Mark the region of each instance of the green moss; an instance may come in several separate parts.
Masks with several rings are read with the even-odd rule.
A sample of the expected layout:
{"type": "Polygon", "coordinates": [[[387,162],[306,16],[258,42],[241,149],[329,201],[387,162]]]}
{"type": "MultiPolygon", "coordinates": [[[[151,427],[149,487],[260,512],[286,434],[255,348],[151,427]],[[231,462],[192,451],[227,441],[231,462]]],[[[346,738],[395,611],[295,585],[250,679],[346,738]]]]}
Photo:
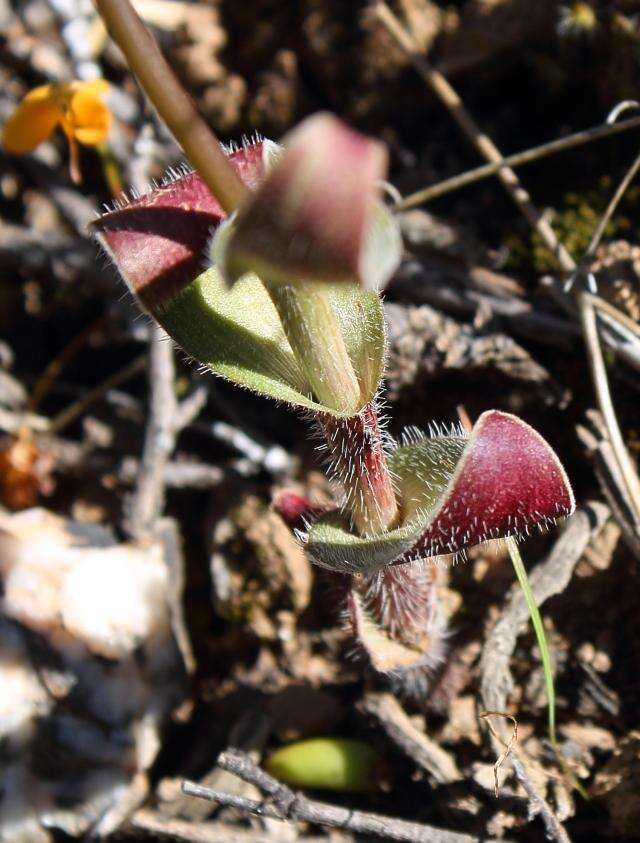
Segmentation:
{"type": "MultiPolygon", "coordinates": [[[[576,261],[583,255],[604,212],[615,185],[610,177],[606,176],[600,179],[597,189],[583,193],[570,191],[564,195],[561,209],[555,212],[551,218],[551,224],[559,239],[576,261]]],[[[532,231],[524,235],[514,234],[507,238],[506,245],[509,250],[509,257],[506,267],[511,272],[530,272],[532,268],[538,275],[554,271],[558,268],[553,256],[537,233],[532,231]]],[[[628,190],[622,207],[605,228],[604,237],[612,239],[628,238],[633,230],[632,218],[636,217],[640,201],[640,187],[633,187],[628,190]]]]}

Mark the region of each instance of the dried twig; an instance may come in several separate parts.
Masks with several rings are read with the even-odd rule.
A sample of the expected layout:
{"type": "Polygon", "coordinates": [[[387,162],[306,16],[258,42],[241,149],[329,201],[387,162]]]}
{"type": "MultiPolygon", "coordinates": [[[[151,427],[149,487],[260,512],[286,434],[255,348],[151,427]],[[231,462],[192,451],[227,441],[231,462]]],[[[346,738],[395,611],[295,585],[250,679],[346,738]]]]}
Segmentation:
{"type": "Polygon", "coordinates": [[[591,295],[583,290],[578,297],[580,317],[590,366],[598,397],[598,403],[606,425],[610,443],[620,470],[624,485],[629,497],[633,514],[635,531],[640,536],[640,480],[626,447],[616,417],[609,386],[604,358],[598,337],[596,315],[591,295]]]}
{"type": "MultiPolygon", "coordinates": [[[[159,812],[148,809],[143,809],[136,812],[130,819],[130,825],[138,834],[143,833],[153,840],[166,839],[188,843],[290,843],[291,837],[287,832],[281,836],[273,833],[273,831],[243,829],[230,823],[214,822],[195,822],[166,816],[159,812]]],[[[327,836],[302,836],[295,839],[302,843],[327,843],[327,836]]]]}
{"type": "Polygon", "coordinates": [[[109,391],[131,379],[144,370],[146,363],[146,357],[143,353],[137,357],[120,370],[111,375],[96,387],[68,406],[51,420],[46,429],[49,434],[56,435],[62,432],[66,427],[85,413],[94,404],[101,400],[109,391]]]}
{"type": "Polygon", "coordinates": [[[633,524],[634,515],[631,503],[625,493],[625,486],[619,473],[620,469],[614,455],[606,429],[601,417],[596,410],[587,411],[587,417],[597,432],[597,435],[582,425],[577,426],[577,434],[594,460],[594,470],[609,506],[622,532],[623,537],[629,548],[636,557],[640,559],[640,538],[633,524]]]}
{"type": "Polygon", "coordinates": [[[174,447],[176,434],[175,420],[177,411],[177,401],[174,390],[175,369],[172,343],[158,324],[152,322],[149,351],[149,380],[151,391],[149,415],[144,448],[136,490],[129,503],[125,527],[131,538],[140,539],[150,534],[163,509],[165,492],[164,477],[165,468],[174,447]]]}
{"type": "Polygon", "coordinates": [[[513,169],[506,165],[503,157],[493,142],[480,128],[468,111],[457,93],[445,77],[422,56],[419,48],[411,36],[401,24],[386,3],[378,2],[375,7],[375,14],[399,46],[405,53],[431,90],[446,107],[463,132],[485,159],[497,167],[496,174],[520,209],[532,225],[539,233],[563,270],[571,273],[575,268],[575,263],[564,247],[558,240],[548,220],[537,210],[513,169]]]}
{"type": "MultiPolygon", "coordinates": [[[[514,587],[506,602],[499,621],[487,637],[483,651],[480,665],[481,677],[481,696],[483,705],[487,710],[504,711],[507,706],[507,699],[513,688],[513,679],[509,667],[509,662],[516,645],[518,635],[530,616],[524,596],[519,588],[514,587]]],[[[594,502],[573,514],[545,561],[536,566],[530,576],[530,585],[538,606],[552,595],[562,592],[567,586],[574,568],[588,543],[601,530],[610,512],[603,503],[594,502]]],[[[550,838],[566,843],[568,838],[558,819],[542,795],[537,791],[516,752],[512,747],[511,756],[516,775],[528,794],[533,810],[541,815],[550,838]]],[[[503,735],[500,742],[506,741],[503,735]]]]}
{"type": "Polygon", "coordinates": [[[563,843],[570,843],[570,838],[554,812],[540,793],[532,781],[518,753],[512,747],[511,752],[511,758],[515,774],[527,794],[530,808],[532,815],[540,815],[545,827],[547,839],[563,843]]]}
{"type": "Polygon", "coordinates": [[[584,261],[588,261],[594,254],[599,244],[607,225],[615,212],[628,187],[640,168],[640,153],[634,160],[618,186],[598,224],[587,249],[584,257],[584,261]]]}
{"type": "Polygon", "coordinates": [[[494,711],[481,711],[478,716],[484,719],[493,737],[504,746],[504,750],[497,759],[494,765],[494,792],[497,799],[499,796],[499,787],[498,772],[504,762],[512,752],[513,747],[517,740],[517,735],[518,723],[515,717],[506,712],[494,711]],[[513,722],[513,730],[508,742],[505,743],[495,730],[489,718],[493,716],[501,717],[509,719],[513,722]]]}
{"type": "Polygon", "coordinates": [[[396,746],[426,772],[430,781],[435,784],[450,784],[464,778],[451,754],[417,728],[394,696],[388,693],[367,693],[363,702],[363,709],[378,720],[386,733],[396,746]]]}
{"type": "Polygon", "coordinates": [[[246,812],[266,817],[304,821],[361,834],[376,835],[388,840],[407,841],[414,843],[472,843],[476,838],[470,835],[453,832],[426,825],[362,811],[354,810],[309,799],[300,792],[295,792],[255,765],[247,755],[237,752],[223,752],[218,759],[219,766],[256,786],[269,797],[268,801],[257,801],[206,788],[189,781],[183,782],[183,791],[187,794],[217,802],[222,805],[235,807],[246,812]]]}
{"type": "MultiPolygon", "coordinates": [[[[224,469],[217,465],[212,465],[190,460],[168,461],[164,467],[163,482],[167,488],[188,489],[209,489],[219,486],[225,479],[227,475],[224,469]]],[[[132,485],[138,480],[140,469],[139,461],[133,457],[125,457],[122,462],[117,472],[117,478],[122,484],[132,485]]]]}
{"type": "Polygon", "coordinates": [[[516,167],[535,161],[550,155],[626,131],[640,126],[640,116],[619,123],[599,125],[506,157],[499,162],[486,164],[417,191],[402,198],[396,205],[397,210],[405,210],[431,201],[447,193],[455,191],[467,185],[497,174],[502,166],[516,167]]]}

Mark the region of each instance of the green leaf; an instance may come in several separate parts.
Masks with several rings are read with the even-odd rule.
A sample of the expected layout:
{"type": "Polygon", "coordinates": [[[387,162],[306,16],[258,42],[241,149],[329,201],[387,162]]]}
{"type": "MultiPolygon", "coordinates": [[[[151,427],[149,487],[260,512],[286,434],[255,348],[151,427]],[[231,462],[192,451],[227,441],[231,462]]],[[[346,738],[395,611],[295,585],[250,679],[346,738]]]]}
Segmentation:
{"type": "MultiPolygon", "coordinates": [[[[262,282],[254,274],[244,274],[230,290],[215,267],[205,272],[154,314],[166,330],[186,352],[218,375],[260,394],[306,409],[337,415],[341,415],[314,400],[308,382],[297,361],[282,328],[277,312],[262,282]]],[[[382,374],[385,338],[382,306],[376,294],[362,291],[354,285],[341,284],[328,286],[349,354],[361,380],[367,403],[375,394],[382,374]]]]}
{"type": "Polygon", "coordinates": [[[354,534],[346,518],[338,512],[326,513],[308,531],[307,551],[316,564],[343,573],[372,573],[397,560],[412,549],[433,518],[434,513],[461,457],[468,438],[451,436],[426,439],[400,447],[389,456],[389,468],[395,479],[404,519],[400,526],[383,534],[365,537],[354,534]]]}

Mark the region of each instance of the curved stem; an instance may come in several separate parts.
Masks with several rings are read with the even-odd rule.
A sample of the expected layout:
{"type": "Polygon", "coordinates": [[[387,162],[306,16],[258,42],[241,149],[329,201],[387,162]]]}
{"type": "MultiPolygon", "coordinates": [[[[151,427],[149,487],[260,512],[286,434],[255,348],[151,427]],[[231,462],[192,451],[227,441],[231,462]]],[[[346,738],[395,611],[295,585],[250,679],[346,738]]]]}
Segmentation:
{"type": "Polygon", "coordinates": [[[97,8],[104,21],[111,36],[123,52],[131,69],[159,114],[184,150],[187,157],[227,213],[233,212],[245,196],[245,188],[229,164],[216,136],[197,110],[193,101],[181,84],[163,56],[156,42],[128,0],[95,0],[97,8]]]}

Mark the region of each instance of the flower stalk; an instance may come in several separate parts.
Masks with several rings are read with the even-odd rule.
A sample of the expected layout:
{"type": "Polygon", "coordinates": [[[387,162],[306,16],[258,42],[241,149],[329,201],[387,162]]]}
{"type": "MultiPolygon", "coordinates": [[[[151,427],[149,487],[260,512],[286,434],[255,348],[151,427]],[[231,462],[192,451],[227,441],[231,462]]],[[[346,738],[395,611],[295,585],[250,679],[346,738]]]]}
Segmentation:
{"type": "Polygon", "coordinates": [[[185,90],[163,56],[154,38],[128,0],[96,0],[96,6],[106,25],[111,36],[125,55],[129,66],[160,116],[184,150],[190,162],[199,173],[226,212],[233,212],[245,196],[246,190],[240,179],[230,166],[214,133],[199,113],[192,99],[185,90]]]}
{"type": "Polygon", "coordinates": [[[266,287],[278,313],[288,340],[313,390],[315,399],[342,414],[355,414],[362,403],[360,387],[332,306],[322,282],[310,282],[294,286],[266,283],[266,287]]]}

